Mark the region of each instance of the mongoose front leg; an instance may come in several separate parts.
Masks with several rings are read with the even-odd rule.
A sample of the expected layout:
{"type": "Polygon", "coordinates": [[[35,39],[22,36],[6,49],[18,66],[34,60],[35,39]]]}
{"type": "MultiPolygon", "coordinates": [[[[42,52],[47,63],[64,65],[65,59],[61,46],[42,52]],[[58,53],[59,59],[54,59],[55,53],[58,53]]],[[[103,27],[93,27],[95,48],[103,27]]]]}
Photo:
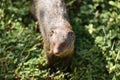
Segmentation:
{"type": "Polygon", "coordinates": [[[67,56],[67,57],[65,61],[66,68],[65,68],[64,72],[71,72],[71,67],[70,69],[71,65],[72,61],[71,63],[72,59],[72,55],[71,55],[67,56]]]}

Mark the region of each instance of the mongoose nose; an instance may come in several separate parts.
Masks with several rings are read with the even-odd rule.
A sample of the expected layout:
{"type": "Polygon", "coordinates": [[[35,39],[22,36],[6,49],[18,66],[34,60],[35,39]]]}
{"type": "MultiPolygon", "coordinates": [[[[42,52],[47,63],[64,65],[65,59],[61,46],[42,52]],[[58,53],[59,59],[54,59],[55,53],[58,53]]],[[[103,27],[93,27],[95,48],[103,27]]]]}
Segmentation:
{"type": "Polygon", "coordinates": [[[54,51],[53,49],[53,53],[57,55],[61,53],[60,52],[58,49],[55,49],[54,51]]]}

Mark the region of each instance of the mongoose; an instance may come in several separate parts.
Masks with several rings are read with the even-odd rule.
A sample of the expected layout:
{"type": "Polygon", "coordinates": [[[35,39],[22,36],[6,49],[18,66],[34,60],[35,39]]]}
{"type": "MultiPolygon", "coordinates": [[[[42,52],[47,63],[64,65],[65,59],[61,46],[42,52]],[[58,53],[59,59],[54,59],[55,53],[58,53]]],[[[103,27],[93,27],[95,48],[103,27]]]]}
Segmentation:
{"type": "Polygon", "coordinates": [[[44,44],[44,48],[46,55],[47,60],[47,64],[51,67],[53,67],[53,63],[54,65],[55,61],[53,61],[54,56],[60,57],[61,58],[65,58],[65,64],[66,66],[70,66],[72,55],[74,51],[74,47],[75,35],[70,24],[68,20],[68,16],[66,8],[64,1],[65,0],[31,0],[31,12],[36,18],[38,22],[40,31],[42,35],[44,44]]]}

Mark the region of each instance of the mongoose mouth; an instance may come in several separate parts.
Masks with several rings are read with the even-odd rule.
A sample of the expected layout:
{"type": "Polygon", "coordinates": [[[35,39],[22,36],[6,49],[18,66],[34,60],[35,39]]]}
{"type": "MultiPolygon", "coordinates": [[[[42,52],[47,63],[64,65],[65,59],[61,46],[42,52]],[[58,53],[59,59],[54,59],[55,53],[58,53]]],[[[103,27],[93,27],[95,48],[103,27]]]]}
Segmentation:
{"type": "MultiPolygon", "coordinates": [[[[67,55],[66,51],[57,50],[53,50],[53,54],[56,56],[61,57],[63,57],[67,55]]],[[[68,52],[68,51],[67,50],[67,52],[68,52]]]]}

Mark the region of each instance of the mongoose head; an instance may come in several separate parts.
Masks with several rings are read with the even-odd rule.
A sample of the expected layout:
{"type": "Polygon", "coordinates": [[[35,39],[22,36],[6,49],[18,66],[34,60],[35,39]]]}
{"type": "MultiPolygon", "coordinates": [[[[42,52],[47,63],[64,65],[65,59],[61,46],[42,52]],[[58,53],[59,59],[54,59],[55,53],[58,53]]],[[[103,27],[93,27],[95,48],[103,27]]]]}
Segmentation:
{"type": "Polygon", "coordinates": [[[52,52],[54,55],[62,57],[68,55],[72,53],[74,46],[74,42],[75,38],[74,33],[71,29],[63,28],[57,28],[53,30],[52,33],[53,33],[50,38],[50,43],[52,52]]]}

